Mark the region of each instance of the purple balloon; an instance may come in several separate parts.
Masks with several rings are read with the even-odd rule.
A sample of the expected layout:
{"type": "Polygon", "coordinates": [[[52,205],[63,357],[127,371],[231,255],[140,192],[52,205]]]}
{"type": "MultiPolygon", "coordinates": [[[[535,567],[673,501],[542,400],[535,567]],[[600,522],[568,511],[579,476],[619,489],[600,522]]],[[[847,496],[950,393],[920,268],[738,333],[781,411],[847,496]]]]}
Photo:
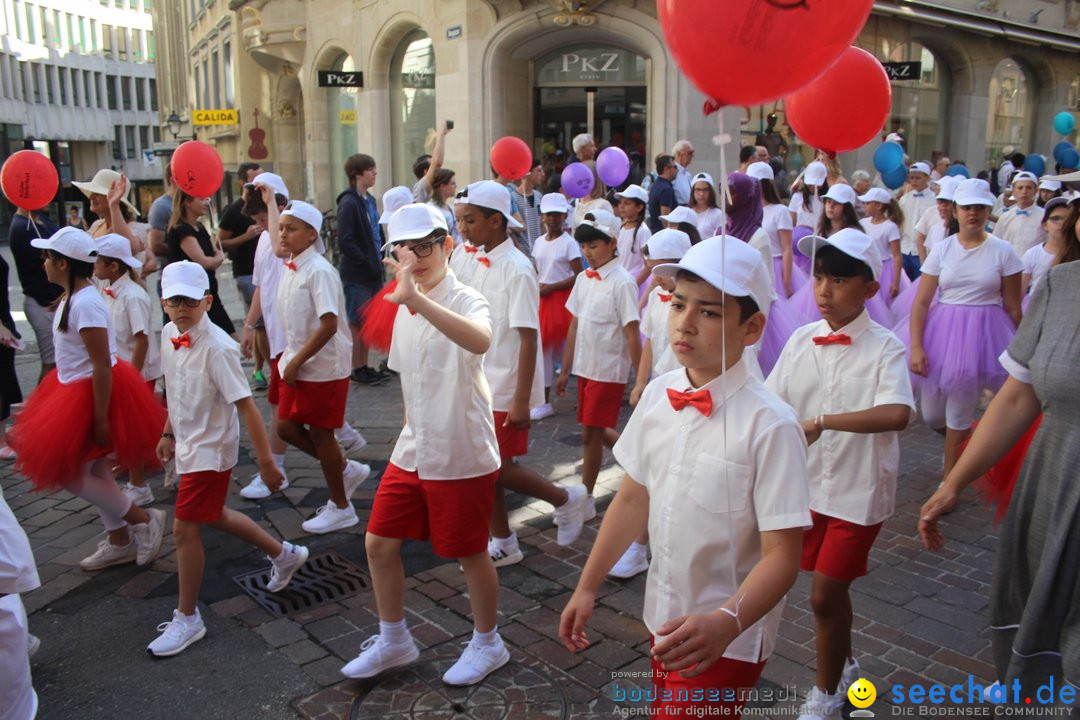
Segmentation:
{"type": "Polygon", "coordinates": [[[628,157],[622,149],[617,147],[608,147],[599,153],[596,160],[597,175],[608,187],[617,187],[623,183],[629,175],[630,169],[630,162],[628,157]]]}
{"type": "Polygon", "coordinates": [[[561,175],[561,184],[563,189],[571,198],[582,198],[589,194],[593,189],[595,182],[593,173],[589,167],[582,162],[575,162],[566,166],[561,175]]]}

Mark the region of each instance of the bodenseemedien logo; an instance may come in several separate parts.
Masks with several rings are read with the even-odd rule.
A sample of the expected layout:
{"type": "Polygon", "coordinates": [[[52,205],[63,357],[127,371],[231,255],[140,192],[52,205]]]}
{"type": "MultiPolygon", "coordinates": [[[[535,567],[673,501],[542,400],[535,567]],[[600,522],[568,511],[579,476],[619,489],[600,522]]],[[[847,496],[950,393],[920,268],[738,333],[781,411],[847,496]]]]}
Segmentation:
{"type": "Polygon", "coordinates": [[[848,699],[857,709],[850,713],[850,717],[874,717],[874,713],[868,709],[875,701],[877,696],[876,687],[868,680],[864,678],[860,678],[850,685],[847,693],[848,699]]]}

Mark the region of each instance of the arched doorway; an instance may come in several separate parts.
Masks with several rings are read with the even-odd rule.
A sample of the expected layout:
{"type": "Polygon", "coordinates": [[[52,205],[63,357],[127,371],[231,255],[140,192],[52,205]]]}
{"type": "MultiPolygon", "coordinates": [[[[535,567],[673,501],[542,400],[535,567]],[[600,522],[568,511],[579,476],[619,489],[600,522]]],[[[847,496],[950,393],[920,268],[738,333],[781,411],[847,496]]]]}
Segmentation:
{"type": "Polygon", "coordinates": [[[435,58],[431,39],[423,30],[417,29],[410,32],[401,40],[392,54],[389,70],[391,121],[392,163],[394,183],[412,186],[416,181],[411,169],[417,157],[430,152],[436,127],[435,58]]]}
{"type": "Polygon", "coordinates": [[[1004,147],[1013,146],[1019,151],[1026,153],[1032,136],[1032,123],[1034,116],[1034,85],[1028,71],[1018,62],[1010,57],[999,62],[993,72],[989,86],[989,102],[986,141],[986,155],[984,159],[988,166],[992,166],[1004,147]]]}
{"type": "Polygon", "coordinates": [[[946,108],[950,80],[947,68],[931,50],[917,42],[909,42],[891,47],[890,40],[885,40],[884,54],[888,62],[901,63],[919,63],[913,67],[910,78],[892,79],[892,105],[885,131],[899,133],[904,137],[908,155],[914,159],[931,160],[936,153],[949,152],[945,146],[946,108]]]}

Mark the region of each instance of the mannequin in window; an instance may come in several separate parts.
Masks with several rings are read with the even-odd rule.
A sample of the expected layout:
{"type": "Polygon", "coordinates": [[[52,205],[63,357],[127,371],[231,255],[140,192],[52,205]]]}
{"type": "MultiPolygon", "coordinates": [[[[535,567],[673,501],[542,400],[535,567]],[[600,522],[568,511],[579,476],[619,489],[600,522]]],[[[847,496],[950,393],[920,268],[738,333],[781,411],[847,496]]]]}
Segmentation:
{"type": "Polygon", "coordinates": [[[767,123],[765,131],[756,136],[755,144],[764,146],[768,151],[769,157],[782,157],[786,156],[787,150],[787,144],[782,135],[774,129],[777,121],[777,115],[771,112],[767,117],[767,123]]]}

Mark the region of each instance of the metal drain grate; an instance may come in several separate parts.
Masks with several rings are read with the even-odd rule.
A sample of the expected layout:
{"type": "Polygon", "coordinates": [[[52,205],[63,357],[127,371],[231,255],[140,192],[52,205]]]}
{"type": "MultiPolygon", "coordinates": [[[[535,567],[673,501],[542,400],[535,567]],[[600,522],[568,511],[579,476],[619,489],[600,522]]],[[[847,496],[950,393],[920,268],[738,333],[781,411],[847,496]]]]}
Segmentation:
{"type": "Polygon", "coordinates": [[[276,617],[289,616],[334,602],[370,588],[370,579],[366,572],[333,551],[310,558],[301,569],[297,571],[287,588],[278,593],[269,593],[266,588],[271,572],[270,568],[235,576],[234,580],[258,605],[276,617]]]}

